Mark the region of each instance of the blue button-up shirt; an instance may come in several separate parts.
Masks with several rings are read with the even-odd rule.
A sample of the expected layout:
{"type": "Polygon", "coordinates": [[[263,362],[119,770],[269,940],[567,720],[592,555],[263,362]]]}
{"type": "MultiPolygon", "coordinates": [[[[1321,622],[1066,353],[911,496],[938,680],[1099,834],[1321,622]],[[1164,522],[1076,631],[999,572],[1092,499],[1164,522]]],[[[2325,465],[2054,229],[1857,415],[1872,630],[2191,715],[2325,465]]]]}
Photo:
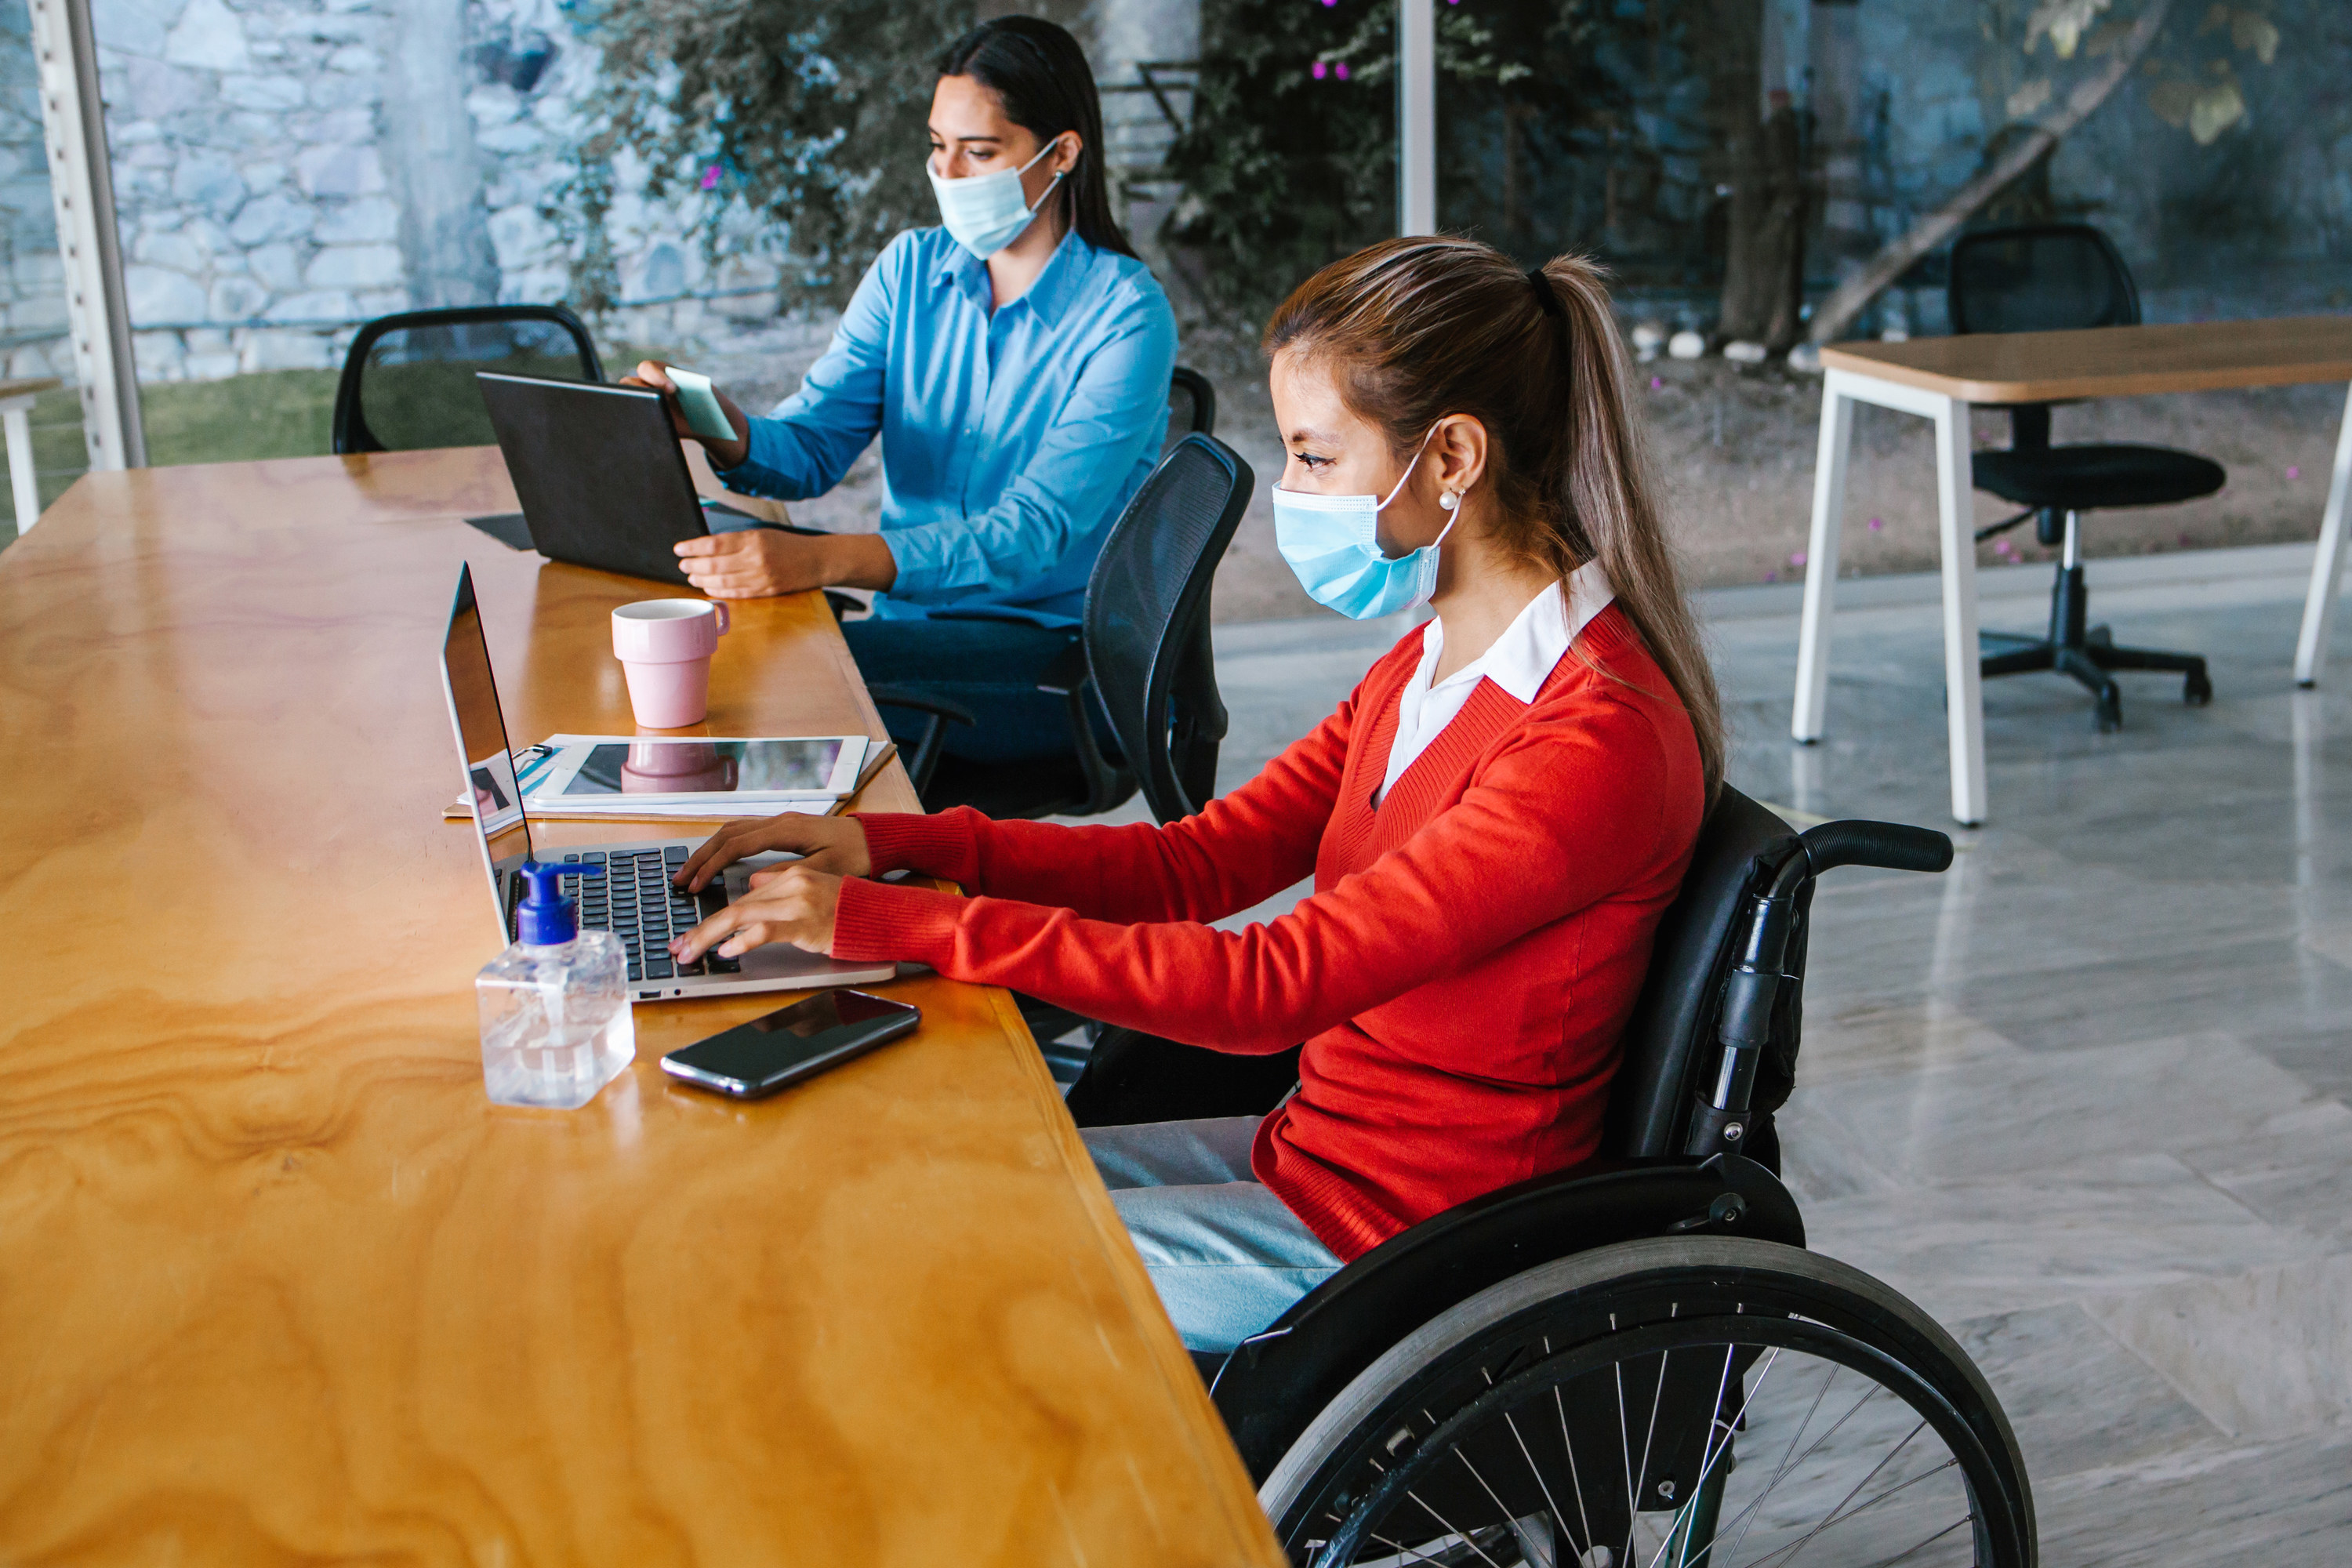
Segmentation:
{"type": "Polygon", "coordinates": [[[987,268],[938,227],[900,233],[863,278],[829,346],[795,393],[767,416],[751,418],[747,460],[720,475],[730,489],[793,500],[828,491],[878,432],[883,441],[882,532],[897,564],[895,584],[875,602],[879,616],[922,616],[936,607],[992,607],[1050,625],[1073,624],[1082,606],[1086,582],[1107,533],[1156,463],[1165,434],[1177,331],[1165,295],[1144,265],[1066,234],[1033,285],[1018,300],[992,311],[987,268]]]}

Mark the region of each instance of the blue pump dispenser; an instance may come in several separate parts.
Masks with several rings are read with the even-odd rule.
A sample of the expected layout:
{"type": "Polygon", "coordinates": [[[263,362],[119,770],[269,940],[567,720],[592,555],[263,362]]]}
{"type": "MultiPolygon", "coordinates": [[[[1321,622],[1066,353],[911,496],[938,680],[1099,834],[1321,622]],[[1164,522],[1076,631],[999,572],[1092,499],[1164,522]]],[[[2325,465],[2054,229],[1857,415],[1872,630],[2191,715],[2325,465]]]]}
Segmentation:
{"type": "Polygon", "coordinates": [[[579,929],[577,902],[562,894],[560,879],[570,876],[604,876],[603,866],[578,862],[556,864],[527,862],[517,869],[527,884],[526,895],[517,909],[517,933],[519,942],[538,947],[568,944],[577,937],[579,929]]]}
{"type": "Polygon", "coordinates": [[[604,874],[600,864],[527,862],[516,869],[528,889],[516,909],[517,940],[478,973],[476,984],[486,1091],[499,1104],[566,1109],[583,1106],[634,1060],[635,1042],[624,942],[611,931],[581,928],[578,907],[563,891],[562,878],[604,874]]]}

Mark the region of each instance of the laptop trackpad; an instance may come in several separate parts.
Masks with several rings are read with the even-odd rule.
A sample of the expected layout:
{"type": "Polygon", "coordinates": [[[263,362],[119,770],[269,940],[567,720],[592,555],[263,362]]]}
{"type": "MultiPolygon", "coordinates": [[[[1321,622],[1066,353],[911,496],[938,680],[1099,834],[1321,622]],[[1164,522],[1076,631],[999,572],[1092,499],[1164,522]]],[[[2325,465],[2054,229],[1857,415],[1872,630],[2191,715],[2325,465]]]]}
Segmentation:
{"type": "Polygon", "coordinates": [[[803,976],[830,976],[859,968],[871,969],[874,965],[856,966],[841,964],[823,954],[812,953],[784,942],[774,942],[752,950],[740,960],[742,976],[753,979],[777,979],[803,976]]]}
{"type": "MultiPolygon", "coordinates": [[[[772,942],[754,949],[740,961],[744,977],[759,979],[781,979],[797,977],[828,977],[846,973],[868,973],[878,966],[843,964],[824,954],[809,952],[786,942],[772,942]]],[[[730,868],[723,873],[730,902],[749,890],[749,876],[753,871],[770,869],[796,857],[763,853],[730,868]]]]}

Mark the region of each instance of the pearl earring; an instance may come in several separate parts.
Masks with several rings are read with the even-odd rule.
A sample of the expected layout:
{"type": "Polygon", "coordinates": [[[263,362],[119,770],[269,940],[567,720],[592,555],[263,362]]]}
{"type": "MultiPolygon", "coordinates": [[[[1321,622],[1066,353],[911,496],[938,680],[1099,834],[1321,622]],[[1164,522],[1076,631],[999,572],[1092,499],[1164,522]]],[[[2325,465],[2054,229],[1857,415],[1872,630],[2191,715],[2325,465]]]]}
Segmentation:
{"type": "Polygon", "coordinates": [[[1441,492],[1439,502],[1441,509],[1449,512],[1455,510],[1459,503],[1457,495],[1452,489],[1441,492]]]}

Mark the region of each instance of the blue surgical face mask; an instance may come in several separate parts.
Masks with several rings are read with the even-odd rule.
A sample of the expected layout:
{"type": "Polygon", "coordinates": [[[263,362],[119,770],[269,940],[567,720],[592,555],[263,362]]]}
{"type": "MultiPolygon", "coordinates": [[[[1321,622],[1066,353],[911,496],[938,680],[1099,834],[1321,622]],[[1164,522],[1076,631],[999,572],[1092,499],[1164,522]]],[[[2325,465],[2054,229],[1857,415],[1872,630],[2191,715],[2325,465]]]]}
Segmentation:
{"type": "Polygon", "coordinates": [[[1312,600],[1353,619],[1373,619],[1404,611],[1430,598],[1435,586],[1440,546],[1460,515],[1456,509],[1435,542],[1397,559],[1385,556],[1377,537],[1378,515],[1402,489],[1420,457],[1419,451],[1387,498],[1293,491],[1277,485],[1270,489],[1278,549],[1312,600]]]}
{"type": "Polygon", "coordinates": [[[1035,205],[1026,203],[1020,177],[1055,149],[1058,137],[1018,170],[1002,170],[955,180],[942,178],[927,160],[927,169],[942,219],[949,234],[976,258],[985,260],[1019,238],[1064,176],[1057,172],[1035,205]]]}

